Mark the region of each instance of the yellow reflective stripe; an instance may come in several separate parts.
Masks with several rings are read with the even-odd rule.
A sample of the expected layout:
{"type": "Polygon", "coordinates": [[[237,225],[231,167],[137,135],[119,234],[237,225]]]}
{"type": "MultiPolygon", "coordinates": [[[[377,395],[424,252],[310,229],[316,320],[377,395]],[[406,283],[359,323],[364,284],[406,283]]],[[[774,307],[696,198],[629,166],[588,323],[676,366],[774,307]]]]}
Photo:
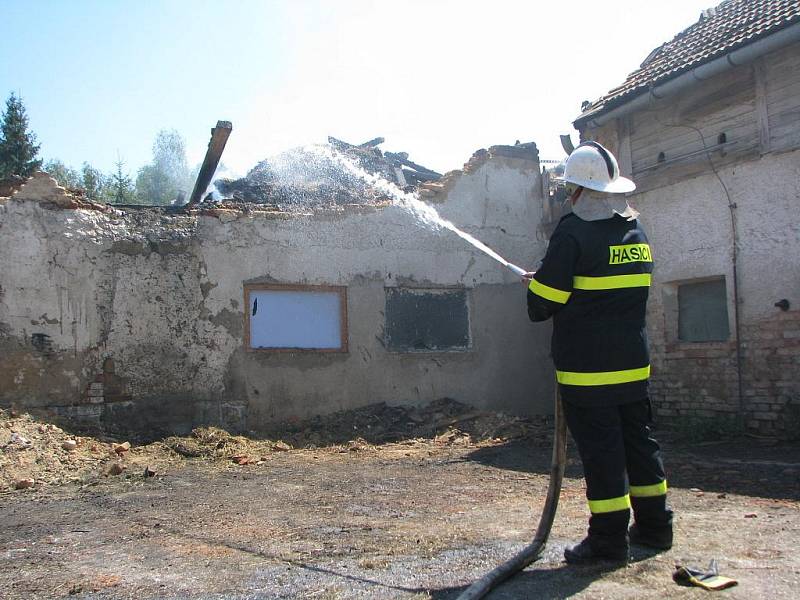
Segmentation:
{"type": "Polygon", "coordinates": [[[625,383],[644,380],[648,378],[650,374],[650,365],[640,368],[619,371],[599,372],[576,372],[556,371],[558,382],[565,385],[584,386],[593,386],[617,384],[625,383]]]}
{"type": "Polygon", "coordinates": [[[589,509],[593,514],[613,512],[632,508],[631,507],[630,498],[628,494],[620,497],[602,500],[588,500],[589,509]]]}
{"type": "Polygon", "coordinates": [[[598,277],[576,276],[573,279],[573,286],[575,289],[588,290],[602,290],[617,289],[639,287],[649,287],[651,283],[651,274],[647,273],[639,274],[619,275],[598,277]]]}
{"type": "Polygon", "coordinates": [[[536,279],[531,279],[529,286],[530,291],[541,297],[558,303],[565,304],[571,295],[571,292],[565,291],[550,287],[537,281],[536,279]]]}
{"type": "Polygon", "coordinates": [[[630,485],[630,496],[637,497],[652,497],[664,495],[667,493],[667,481],[665,480],[659,483],[650,485],[638,486],[630,485]]]}

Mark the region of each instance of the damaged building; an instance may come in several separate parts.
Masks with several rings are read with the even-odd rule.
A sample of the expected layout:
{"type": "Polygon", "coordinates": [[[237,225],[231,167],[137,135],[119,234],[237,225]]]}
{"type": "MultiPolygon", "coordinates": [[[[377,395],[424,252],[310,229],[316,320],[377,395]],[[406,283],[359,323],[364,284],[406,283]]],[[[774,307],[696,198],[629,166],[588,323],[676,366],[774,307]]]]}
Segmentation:
{"type": "Polygon", "coordinates": [[[798,216],[800,166],[800,5],[791,0],[728,1],[704,12],[697,22],[652,52],[626,81],[595,102],[587,102],[575,125],[584,139],[595,139],[608,146],[620,159],[620,168],[638,183],[631,201],[641,212],[655,253],[656,268],[651,289],[648,320],[652,354],[651,392],[660,420],[684,426],[696,422],[699,431],[738,430],[744,425],[751,434],[796,438],[800,424],[800,227],[798,216]]]}
{"type": "MultiPolygon", "coordinates": [[[[0,202],[0,403],[109,429],[152,433],[184,432],[200,424],[217,424],[235,431],[257,431],[268,424],[377,403],[414,404],[450,397],[480,408],[529,414],[551,411],[554,384],[548,353],[549,327],[530,327],[525,310],[525,288],[518,278],[450,232],[422,226],[413,214],[377,191],[351,181],[334,185],[308,177],[285,184],[273,165],[262,164],[246,180],[219,182],[228,199],[220,202],[193,201],[180,208],[117,207],[85,203],[42,172],[9,188],[0,202]]],[[[547,199],[535,145],[498,146],[476,153],[463,169],[442,176],[408,160],[407,154],[376,154],[377,140],[347,151],[381,163],[379,173],[418,195],[445,217],[515,262],[532,266],[543,253],[547,241],[539,231],[547,199]]]]}

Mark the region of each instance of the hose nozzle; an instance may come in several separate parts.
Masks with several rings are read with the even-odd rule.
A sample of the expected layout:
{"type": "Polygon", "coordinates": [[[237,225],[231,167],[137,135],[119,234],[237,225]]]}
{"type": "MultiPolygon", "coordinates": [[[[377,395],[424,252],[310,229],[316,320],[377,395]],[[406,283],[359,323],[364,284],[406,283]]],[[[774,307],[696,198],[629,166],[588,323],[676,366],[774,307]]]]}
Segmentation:
{"type": "Polygon", "coordinates": [[[524,275],[528,272],[526,271],[520,267],[511,263],[506,263],[506,267],[510,269],[513,272],[520,277],[524,277],[524,275]]]}

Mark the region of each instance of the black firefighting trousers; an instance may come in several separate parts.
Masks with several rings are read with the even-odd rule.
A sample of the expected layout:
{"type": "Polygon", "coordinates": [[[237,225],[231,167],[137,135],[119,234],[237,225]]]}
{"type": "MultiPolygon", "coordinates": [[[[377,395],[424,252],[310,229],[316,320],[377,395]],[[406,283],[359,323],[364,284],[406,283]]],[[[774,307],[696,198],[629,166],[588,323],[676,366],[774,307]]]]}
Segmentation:
{"type": "Polygon", "coordinates": [[[610,545],[624,543],[632,507],[637,525],[644,531],[661,531],[672,526],[672,513],[666,506],[667,483],[658,443],[651,437],[649,425],[652,419],[650,399],[612,406],[591,407],[577,406],[565,401],[563,406],[568,427],[576,443],[583,465],[586,484],[586,493],[591,513],[589,524],[589,537],[610,545]]]}

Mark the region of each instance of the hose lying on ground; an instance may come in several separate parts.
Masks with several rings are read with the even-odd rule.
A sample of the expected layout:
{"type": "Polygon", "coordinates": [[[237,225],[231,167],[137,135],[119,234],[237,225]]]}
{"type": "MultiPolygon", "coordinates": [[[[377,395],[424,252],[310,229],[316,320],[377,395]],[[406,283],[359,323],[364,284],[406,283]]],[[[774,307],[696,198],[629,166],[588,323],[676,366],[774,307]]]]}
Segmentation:
{"type": "Polygon", "coordinates": [[[543,511],[533,541],[508,561],[500,565],[475,582],[459,596],[457,600],[476,600],[482,598],[494,588],[539,558],[546,544],[556,514],[566,461],[566,425],[562,407],[556,384],[555,407],[555,429],[549,486],[543,511]]]}

